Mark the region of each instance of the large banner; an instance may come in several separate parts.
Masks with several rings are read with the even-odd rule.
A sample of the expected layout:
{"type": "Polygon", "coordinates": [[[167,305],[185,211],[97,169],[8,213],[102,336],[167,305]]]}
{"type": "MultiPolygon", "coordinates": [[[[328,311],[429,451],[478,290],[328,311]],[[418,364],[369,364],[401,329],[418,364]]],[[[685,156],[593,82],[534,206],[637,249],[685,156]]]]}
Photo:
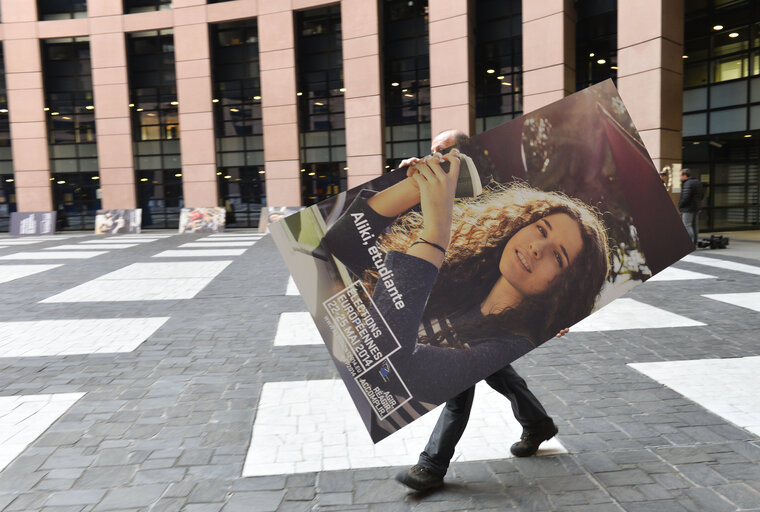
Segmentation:
{"type": "Polygon", "coordinates": [[[98,210],[96,215],[95,224],[95,234],[133,234],[140,233],[141,227],[142,209],[118,209],[116,210],[98,210]]]}
{"type": "Polygon", "coordinates": [[[212,233],[224,231],[225,226],[225,209],[221,207],[208,207],[206,208],[182,208],[180,216],[179,233],[212,233]]]}
{"type": "Polygon", "coordinates": [[[423,167],[401,168],[288,217],[269,227],[374,443],[378,441],[535,348],[695,249],[612,82],[607,81],[457,144],[459,157],[459,178],[453,208],[435,192],[439,180],[452,176],[423,167]],[[451,238],[447,247],[440,246],[444,230],[451,238]]]}
{"type": "Polygon", "coordinates": [[[10,222],[10,234],[15,236],[24,235],[51,235],[55,233],[57,215],[55,211],[46,211],[42,212],[12,212],[10,222]]]}

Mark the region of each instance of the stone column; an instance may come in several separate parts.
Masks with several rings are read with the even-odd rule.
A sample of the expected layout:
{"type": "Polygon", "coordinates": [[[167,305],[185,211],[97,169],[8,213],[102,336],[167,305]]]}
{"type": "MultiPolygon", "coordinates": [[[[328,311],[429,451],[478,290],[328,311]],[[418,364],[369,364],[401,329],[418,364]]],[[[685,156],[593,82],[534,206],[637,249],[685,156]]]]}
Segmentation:
{"type": "Polygon", "coordinates": [[[137,207],[136,198],[134,165],[129,100],[126,44],[122,24],[121,10],[122,6],[120,0],[102,0],[88,3],[88,13],[90,28],[90,46],[97,146],[102,206],[106,209],[131,209],[137,207]]]}
{"type": "Polygon", "coordinates": [[[191,208],[200,207],[211,207],[219,205],[213,112],[209,41],[205,0],[173,0],[175,62],[178,108],[180,131],[180,143],[184,205],[191,208]]]}
{"type": "Polygon", "coordinates": [[[299,146],[296,97],[296,79],[293,13],[290,8],[290,2],[259,2],[259,15],[258,20],[264,150],[265,156],[267,205],[272,206],[296,206],[301,204],[301,187],[299,146]]]}
{"type": "Polygon", "coordinates": [[[459,129],[468,134],[474,133],[475,104],[474,106],[473,54],[469,40],[468,0],[429,1],[429,30],[431,117],[431,137],[447,129],[459,129]]]}
{"type": "Polygon", "coordinates": [[[3,15],[3,41],[10,127],[17,206],[19,211],[51,211],[53,206],[45,112],[40,46],[37,36],[37,14],[35,2],[19,2],[15,0],[1,0],[0,5],[3,15]]]}
{"type": "Polygon", "coordinates": [[[384,166],[383,147],[383,111],[381,79],[381,61],[379,51],[379,21],[378,4],[376,0],[342,0],[341,5],[342,31],[342,48],[344,72],[345,100],[346,149],[348,170],[348,189],[352,188],[381,175],[384,166]]]}
{"type": "Polygon", "coordinates": [[[558,100],[575,91],[575,15],[572,0],[522,0],[523,61],[523,111],[527,113],[558,100]]]}
{"type": "Polygon", "coordinates": [[[684,9],[683,0],[643,0],[639,2],[618,2],[618,90],[658,170],[666,165],[681,161],[682,96],[683,92],[683,49],[684,9]]]}

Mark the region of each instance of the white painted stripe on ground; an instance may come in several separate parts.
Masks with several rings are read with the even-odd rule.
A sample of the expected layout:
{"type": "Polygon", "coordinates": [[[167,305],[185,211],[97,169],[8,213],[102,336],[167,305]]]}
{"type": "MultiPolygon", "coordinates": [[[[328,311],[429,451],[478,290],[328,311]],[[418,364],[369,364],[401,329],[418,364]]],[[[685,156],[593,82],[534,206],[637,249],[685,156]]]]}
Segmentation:
{"type": "Polygon", "coordinates": [[[103,239],[101,240],[91,240],[80,242],[80,244],[85,245],[121,245],[127,243],[132,244],[151,243],[159,239],[103,239]]]}
{"type": "Polygon", "coordinates": [[[323,341],[311,316],[308,312],[288,312],[280,314],[273,346],[306,345],[322,345],[323,341]]]}
{"type": "Polygon", "coordinates": [[[12,265],[4,264],[0,266],[0,283],[8,282],[17,279],[49,270],[62,266],[62,264],[19,265],[12,265]]]}
{"type": "Polygon", "coordinates": [[[30,357],[131,352],[147,339],[167,321],[170,317],[157,317],[153,318],[128,318],[82,319],[27,321],[15,322],[0,322],[0,357],[30,357]]]}
{"type": "Polygon", "coordinates": [[[289,276],[287,285],[285,295],[294,296],[296,296],[301,295],[300,294],[296,285],[292,277],[293,276],[289,276]]]}
{"type": "Polygon", "coordinates": [[[40,243],[47,241],[54,241],[52,240],[37,240],[15,239],[11,239],[7,240],[3,240],[1,243],[5,246],[19,246],[35,244],[40,243]]]}
{"type": "Polygon", "coordinates": [[[225,257],[242,255],[246,249],[186,249],[184,250],[168,250],[152,256],[155,258],[160,258],[165,257],[169,258],[182,257],[225,257]]]}
{"type": "MultiPolygon", "coordinates": [[[[263,386],[252,433],[252,438],[243,470],[243,477],[377,467],[412,465],[416,462],[438,418],[440,409],[431,412],[377,444],[373,444],[341,380],[316,380],[315,381],[267,382],[263,386]]],[[[513,416],[508,400],[481,382],[477,387],[476,395],[469,423],[454,455],[454,461],[470,461],[510,457],[509,446],[520,438],[522,429],[513,416]]],[[[539,454],[567,453],[556,438],[543,444],[539,454]]]]}
{"type": "Polygon", "coordinates": [[[214,248],[214,249],[222,247],[222,248],[243,247],[249,247],[253,246],[257,242],[253,241],[221,241],[208,244],[210,243],[205,243],[193,242],[180,245],[179,248],[201,248],[205,249],[214,248]]]}
{"type": "Polygon", "coordinates": [[[232,237],[228,238],[204,238],[198,239],[193,243],[202,243],[206,245],[213,245],[222,243],[241,242],[256,242],[260,240],[260,237],[232,237]]]}
{"type": "Polygon", "coordinates": [[[77,244],[68,244],[42,249],[47,251],[64,250],[89,250],[100,249],[105,250],[130,248],[138,245],[139,244],[114,243],[109,244],[93,244],[89,245],[77,244]]]}
{"type": "Polygon", "coordinates": [[[40,301],[44,303],[71,302],[99,302],[124,301],[189,299],[194,297],[232,262],[228,261],[201,261],[166,263],[136,263],[110,273],[40,301]]]}
{"type": "Polygon", "coordinates": [[[20,252],[0,257],[0,259],[7,260],[36,260],[59,259],[88,259],[105,254],[109,251],[52,251],[48,252],[20,252]]]}
{"type": "Polygon", "coordinates": [[[705,324],[632,299],[622,298],[613,301],[570,328],[570,333],[577,332],[610,331],[614,330],[701,326],[705,324]]]}
{"type": "Polygon", "coordinates": [[[702,296],[707,298],[745,308],[758,312],[760,312],[760,292],[751,292],[749,293],[715,294],[707,294],[702,296]]]}
{"type": "Polygon", "coordinates": [[[62,393],[58,394],[24,395],[0,397],[0,472],[7,466],[44,432],[75,403],[86,393],[62,393]]]}
{"type": "Polygon", "coordinates": [[[670,267],[665,269],[648,280],[647,282],[658,281],[672,281],[687,280],[710,279],[716,278],[716,276],[670,267]]]}
{"type": "Polygon", "coordinates": [[[628,364],[633,368],[673,390],[715,414],[740,427],[744,428],[754,434],[760,436],[760,395],[757,391],[760,387],[760,356],[738,358],[675,361],[628,364]]]}
{"type": "Polygon", "coordinates": [[[760,267],[714,258],[686,255],[681,261],[730,270],[742,272],[760,276],[760,267]]]}

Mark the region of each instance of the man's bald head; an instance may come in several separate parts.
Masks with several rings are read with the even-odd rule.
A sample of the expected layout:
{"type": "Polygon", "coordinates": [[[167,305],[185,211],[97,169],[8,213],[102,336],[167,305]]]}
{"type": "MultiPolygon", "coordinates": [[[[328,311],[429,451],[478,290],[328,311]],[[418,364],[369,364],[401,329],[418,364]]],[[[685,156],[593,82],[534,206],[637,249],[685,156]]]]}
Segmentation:
{"type": "Polygon", "coordinates": [[[457,130],[448,130],[441,132],[432,139],[431,144],[431,154],[466,141],[468,137],[464,132],[457,130]]]}

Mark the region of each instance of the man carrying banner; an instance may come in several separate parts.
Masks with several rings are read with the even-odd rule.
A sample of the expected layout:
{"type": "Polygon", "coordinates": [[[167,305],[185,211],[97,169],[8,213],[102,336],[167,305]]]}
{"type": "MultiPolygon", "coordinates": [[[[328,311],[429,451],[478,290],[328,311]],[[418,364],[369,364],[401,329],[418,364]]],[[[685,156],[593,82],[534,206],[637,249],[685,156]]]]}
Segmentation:
{"type": "MultiPolygon", "coordinates": [[[[474,387],[448,400],[420,458],[420,463],[396,476],[397,480],[411,488],[419,491],[434,488],[443,484],[443,478],[457,443],[461,437],[468,422],[474,396],[474,387]]],[[[525,381],[510,364],[485,379],[487,383],[494,389],[509,399],[515,418],[523,428],[521,440],[513,444],[510,449],[513,455],[520,457],[534,456],[540,444],[556,435],[558,429],[538,399],[529,389],[525,381]]],[[[459,145],[467,140],[469,136],[458,130],[446,130],[435,136],[431,143],[431,153],[439,152],[452,146],[459,145]]],[[[414,165],[421,161],[417,157],[403,160],[399,167],[414,165]]],[[[565,334],[568,330],[563,330],[558,336],[565,334]]]]}

